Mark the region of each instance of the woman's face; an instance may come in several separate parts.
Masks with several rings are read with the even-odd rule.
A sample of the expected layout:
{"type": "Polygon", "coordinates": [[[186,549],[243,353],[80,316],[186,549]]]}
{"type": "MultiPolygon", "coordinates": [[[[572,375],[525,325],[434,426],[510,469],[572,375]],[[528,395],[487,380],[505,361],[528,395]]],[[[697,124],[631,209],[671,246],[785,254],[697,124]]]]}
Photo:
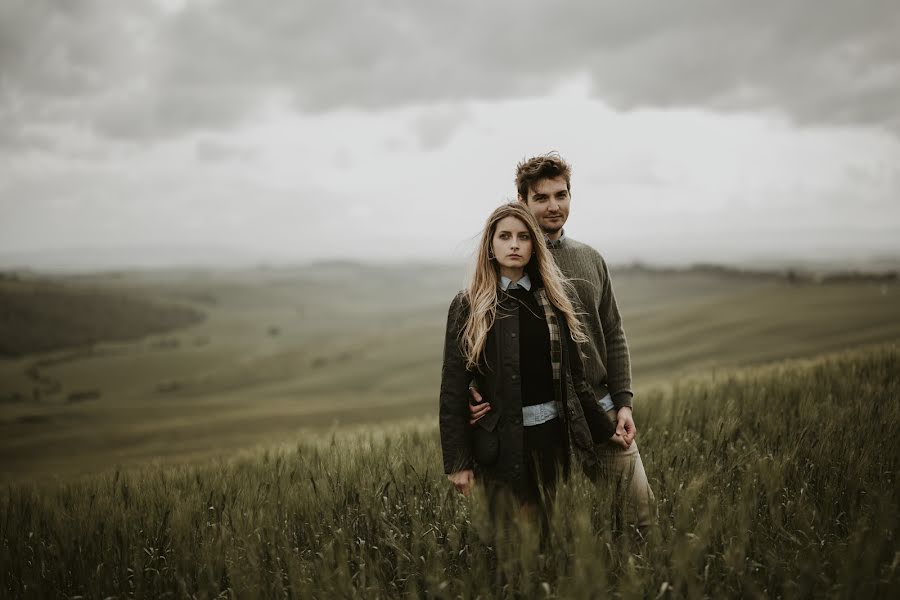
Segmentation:
{"type": "Polygon", "coordinates": [[[499,265],[508,269],[519,269],[527,265],[532,255],[533,241],[528,229],[522,221],[512,216],[508,216],[498,221],[491,241],[493,253],[499,265]]]}

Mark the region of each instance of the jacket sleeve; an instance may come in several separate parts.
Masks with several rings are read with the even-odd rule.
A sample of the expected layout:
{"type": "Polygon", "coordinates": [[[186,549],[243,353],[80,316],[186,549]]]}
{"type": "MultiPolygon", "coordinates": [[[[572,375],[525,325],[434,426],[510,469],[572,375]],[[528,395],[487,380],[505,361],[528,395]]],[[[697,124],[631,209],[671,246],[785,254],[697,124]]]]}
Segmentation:
{"type": "Polygon", "coordinates": [[[468,313],[468,303],[462,291],[451,303],[448,315],[443,354],[439,409],[439,421],[442,450],[445,473],[449,474],[460,470],[473,468],[472,450],[472,429],[469,425],[468,386],[474,375],[465,368],[465,361],[460,344],[460,333],[468,313]]]}
{"type": "Polygon", "coordinates": [[[608,441],[615,433],[615,425],[604,410],[600,407],[599,400],[585,377],[581,354],[577,343],[572,340],[570,336],[566,336],[568,346],[569,364],[572,383],[577,395],[595,444],[608,441]]]}

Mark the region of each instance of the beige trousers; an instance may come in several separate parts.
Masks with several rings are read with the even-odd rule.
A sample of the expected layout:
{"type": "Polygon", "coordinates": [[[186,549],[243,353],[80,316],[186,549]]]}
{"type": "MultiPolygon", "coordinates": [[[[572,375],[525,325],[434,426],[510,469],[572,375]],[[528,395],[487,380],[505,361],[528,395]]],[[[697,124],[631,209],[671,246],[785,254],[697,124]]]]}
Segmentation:
{"type": "MultiPolygon", "coordinates": [[[[617,509],[615,519],[621,522],[612,525],[622,527],[631,523],[642,529],[655,524],[657,520],[657,510],[655,498],[649,483],[635,439],[627,450],[611,443],[604,444],[598,448],[601,475],[616,491],[617,509]]],[[[616,422],[616,410],[609,410],[608,414],[612,420],[616,422]]]]}

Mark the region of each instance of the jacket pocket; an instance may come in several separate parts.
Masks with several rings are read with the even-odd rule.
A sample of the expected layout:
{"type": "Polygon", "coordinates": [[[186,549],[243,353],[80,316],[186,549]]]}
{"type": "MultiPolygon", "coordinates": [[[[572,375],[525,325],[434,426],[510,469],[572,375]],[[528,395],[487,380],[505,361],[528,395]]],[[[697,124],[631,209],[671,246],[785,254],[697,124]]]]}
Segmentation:
{"type": "Polygon", "coordinates": [[[567,383],[567,410],[569,414],[569,423],[570,433],[576,445],[585,450],[592,450],[594,445],[593,437],[586,416],[583,411],[576,393],[570,379],[567,383]]]}
{"type": "Polygon", "coordinates": [[[496,429],[488,430],[480,426],[476,426],[473,435],[473,453],[475,461],[479,464],[485,466],[493,465],[497,461],[499,454],[499,433],[496,429]]]}
{"type": "Polygon", "coordinates": [[[585,450],[593,450],[594,442],[589,430],[588,426],[583,417],[580,419],[575,419],[571,424],[572,435],[576,445],[585,450]]]}

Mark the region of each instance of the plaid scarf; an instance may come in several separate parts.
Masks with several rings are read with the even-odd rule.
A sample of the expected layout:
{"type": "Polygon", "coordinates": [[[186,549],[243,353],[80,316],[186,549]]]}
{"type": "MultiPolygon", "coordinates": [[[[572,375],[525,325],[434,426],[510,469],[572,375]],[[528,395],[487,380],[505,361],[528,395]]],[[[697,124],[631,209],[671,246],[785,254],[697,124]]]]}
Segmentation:
{"type": "Polygon", "coordinates": [[[535,289],[535,294],[538,304],[543,308],[549,331],[550,341],[550,355],[554,381],[558,384],[560,380],[561,368],[561,340],[559,326],[556,313],[553,308],[550,302],[546,290],[542,287],[535,289]]]}

